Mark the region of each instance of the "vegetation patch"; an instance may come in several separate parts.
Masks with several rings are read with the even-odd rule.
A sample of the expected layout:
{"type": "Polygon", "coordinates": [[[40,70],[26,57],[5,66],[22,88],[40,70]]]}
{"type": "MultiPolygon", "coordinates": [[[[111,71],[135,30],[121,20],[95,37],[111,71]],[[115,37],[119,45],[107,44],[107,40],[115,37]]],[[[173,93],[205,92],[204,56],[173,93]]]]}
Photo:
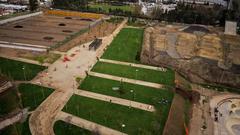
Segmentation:
{"type": "Polygon", "coordinates": [[[168,85],[174,85],[174,76],[175,76],[173,71],[169,69],[165,72],[153,70],[141,68],[133,67],[124,65],[110,64],[112,63],[97,62],[97,63],[92,69],[92,71],[101,73],[113,75],[127,78],[140,80],[157,83],[168,85]]]}
{"type": "Polygon", "coordinates": [[[1,92],[0,99],[0,117],[3,117],[8,114],[15,110],[20,109],[21,106],[20,105],[19,99],[17,94],[17,90],[15,88],[11,88],[6,91],[2,93],[1,92]]]}
{"type": "Polygon", "coordinates": [[[114,39],[103,55],[102,58],[128,62],[136,63],[140,63],[140,54],[142,46],[143,34],[144,30],[143,29],[129,28],[123,28],[119,33],[114,39]]]}
{"type": "Polygon", "coordinates": [[[201,84],[201,86],[202,86],[209,89],[215,90],[221,92],[227,91],[230,92],[240,94],[240,89],[226,86],[215,84],[201,84]]]}
{"type": "Polygon", "coordinates": [[[2,74],[7,76],[15,80],[28,80],[28,81],[33,79],[38,73],[46,69],[46,67],[32,64],[30,64],[18,61],[8,59],[4,58],[0,58],[0,74],[2,74]]]}
{"type": "Polygon", "coordinates": [[[20,25],[16,25],[16,26],[13,27],[15,28],[22,28],[24,27],[20,25]]]}
{"type": "Polygon", "coordinates": [[[3,135],[31,135],[30,129],[29,127],[29,123],[28,125],[29,121],[29,118],[27,118],[24,122],[20,123],[20,122],[14,124],[7,127],[2,130],[0,130],[0,134],[3,135]]]}
{"type": "Polygon", "coordinates": [[[61,26],[65,26],[67,25],[63,23],[61,23],[57,25],[61,26]]]}
{"type": "Polygon", "coordinates": [[[90,131],[76,126],[69,123],[67,123],[63,121],[57,121],[54,125],[54,133],[57,135],[93,135],[95,134],[90,131]]]}
{"type": "Polygon", "coordinates": [[[47,36],[42,38],[45,40],[50,41],[54,39],[53,37],[47,36]]]}
{"type": "Polygon", "coordinates": [[[163,114],[159,112],[155,112],[155,113],[145,111],[137,109],[110,103],[109,102],[101,101],[89,98],[76,95],[73,95],[64,108],[64,111],[80,117],[87,120],[94,122],[128,134],[136,135],[139,134],[147,134],[158,135],[162,134],[163,129],[164,127],[166,116],[163,117],[163,114]]]}
{"type": "Polygon", "coordinates": [[[132,12],[134,11],[134,7],[129,5],[121,5],[123,6],[117,5],[103,4],[90,4],[89,7],[92,8],[97,9],[101,9],[98,11],[101,11],[105,13],[108,13],[112,11],[113,10],[117,10],[115,9],[122,10],[124,13],[125,11],[132,12]]]}
{"type": "Polygon", "coordinates": [[[79,88],[83,90],[102,94],[125,99],[148,104],[155,106],[155,108],[162,112],[166,111],[167,113],[169,108],[170,107],[173,96],[173,92],[169,90],[162,89],[158,89],[149,87],[127,83],[112,80],[91,76],[87,76],[81,84],[79,88]],[[164,101],[168,101],[165,104],[164,101]]]}
{"type": "Polygon", "coordinates": [[[20,97],[23,107],[24,108],[29,107],[29,110],[32,111],[40,105],[53,91],[54,90],[49,88],[38,86],[39,85],[29,84],[20,84],[18,88],[18,89],[20,93],[20,97]]]}

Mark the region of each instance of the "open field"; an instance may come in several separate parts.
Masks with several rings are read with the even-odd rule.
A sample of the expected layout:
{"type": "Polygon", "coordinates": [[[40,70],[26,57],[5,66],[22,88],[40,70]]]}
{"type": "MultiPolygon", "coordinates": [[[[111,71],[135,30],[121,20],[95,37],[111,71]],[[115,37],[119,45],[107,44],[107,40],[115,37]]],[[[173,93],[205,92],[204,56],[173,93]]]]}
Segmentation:
{"type": "Polygon", "coordinates": [[[97,9],[101,8],[103,11],[104,12],[109,13],[109,9],[113,10],[120,9],[124,11],[134,12],[132,11],[134,11],[134,7],[129,5],[120,6],[116,6],[107,4],[90,4],[90,6],[89,4],[90,8],[93,8],[97,9]]]}
{"type": "Polygon", "coordinates": [[[7,59],[3,58],[0,57],[0,73],[5,75],[15,80],[30,80],[34,78],[37,74],[45,69],[47,68],[42,66],[30,64],[17,61],[7,59]]]}
{"type": "Polygon", "coordinates": [[[57,121],[54,125],[54,133],[57,135],[93,135],[93,133],[92,132],[85,129],[83,129],[74,125],[67,123],[66,123],[62,121],[57,121]]]}
{"type": "Polygon", "coordinates": [[[140,63],[140,54],[142,46],[143,34],[144,30],[143,29],[129,28],[125,28],[120,31],[120,32],[107,49],[102,58],[128,62],[136,63],[140,63]]]}
{"type": "Polygon", "coordinates": [[[64,108],[64,111],[80,117],[84,119],[92,121],[97,123],[123,132],[129,134],[133,135],[138,134],[148,134],[157,135],[161,134],[165,123],[166,117],[165,117],[160,113],[159,112],[153,113],[137,109],[119,105],[114,104],[107,102],[97,100],[80,96],[74,95],[73,95],[64,108]],[[122,127],[122,124],[126,125],[124,126],[126,127],[122,127]]]}
{"type": "Polygon", "coordinates": [[[101,73],[113,75],[123,77],[140,80],[157,83],[169,85],[174,85],[174,73],[173,71],[169,69],[165,72],[160,71],[152,70],[141,68],[134,67],[122,65],[113,64],[101,62],[97,62],[93,68],[92,67],[92,71],[101,73]]]}
{"type": "Polygon", "coordinates": [[[54,16],[43,14],[44,15],[40,15],[13,22],[0,26],[0,37],[1,41],[11,42],[22,43],[28,44],[45,46],[50,47],[62,41],[66,38],[83,29],[88,28],[91,23],[95,21],[95,19],[87,19],[74,16],[75,17],[70,17],[66,18],[65,16],[54,16]]]}
{"type": "Polygon", "coordinates": [[[31,133],[29,127],[29,120],[28,118],[22,123],[16,123],[7,127],[0,131],[0,134],[3,135],[31,135],[31,133]]]}
{"type": "Polygon", "coordinates": [[[169,107],[171,103],[171,101],[173,97],[173,93],[169,90],[152,88],[133,84],[125,83],[121,83],[117,81],[101,78],[90,76],[89,76],[85,78],[85,79],[81,84],[79,88],[83,90],[85,90],[110,96],[117,97],[134,101],[148,104],[153,105],[158,109],[162,111],[169,107]],[[170,101],[170,103],[166,104],[159,103],[162,99],[166,99],[166,100],[170,101]],[[112,89],[115,88],[123,89],[117,91],[112,89]]]}
{"type": "Polygon", "coordinates": [[[31,111],[33,110],[41,104],[53,91],[53,89],[48,88],[35,85],[31,84],[20,84],[18,88],[21,95],[22,106],[25,108],[26,107],[30,107],[29,110],[31,111]]]}

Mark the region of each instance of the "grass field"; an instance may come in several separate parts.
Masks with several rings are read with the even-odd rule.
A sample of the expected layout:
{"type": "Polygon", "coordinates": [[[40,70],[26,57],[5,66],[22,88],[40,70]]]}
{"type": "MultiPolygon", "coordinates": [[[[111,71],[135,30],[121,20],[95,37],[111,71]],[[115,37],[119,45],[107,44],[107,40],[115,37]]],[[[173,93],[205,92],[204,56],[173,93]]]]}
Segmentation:
{"type": "Polygon", "coordinates": [[[117,130],[132,135],[145,135],[147,134],[158,135],[162,134],[165,122],[167,117],[160,113],[161,112],[156,112],[154,113],[141,110],[137,109],[110,103],[76,95],[73,95],[64,108],[64,111],[80,117],[84,119],[86,119],[117,130]],[[126,125],[123,129],[122,124],[126,125]]]}
{"type": "Polygon", "coordinates": [[[162,100],[163,99],[165,99],[169,101],[172,101],[173,95],[173,93],[169,90],[158,89],[144,86],[126,83],[122,83],[122,84],[118,81],[111,80],[92,76],[89,76],[85,78],[85,79],[81,84],[79,88],[83,90],[85,90],[93,92],[102,94],[121,98],[139,102],[148,104],[153,105],[158,109],[163,112],[166,110],[167,113],[171,103],[167,104],[162,104],[158,102],[162,100]],[[123,89],[120,91],[114,91],[113,88],[116,87],[123,89]]]}
{"type": "Polygon", "coordinates": [[[20,104],[19,99],[17,95],[17,90],[14,88],[12,88],[8,90],[2,93],[1,92],[0,99],[0,117],[5,115],[15,110],[20,108],[20,104]]]}
{"type": "Polygon", "coordinates": [[[143,29],[129,28],[123,28],[119,33],[114,39],[103,55],[102,58],[128,62],[136,63],[140,63],[140,54],[142,45],[143,35],[144,30],[143,29]]]}
{"type": "Polygon", "coordinates": [[[174,72],[171,70],[170,69],[165,72],[141,68],[132,67],[130,66],[120,65],[108,63],[101,62],[97,62],[93,68],[92,67],[92,71],[101,73],[113,75],[123,77],[140,80],[157,83],[169,85],[174,85],[174,72]]]}
{"type": "Polygon", "coordinates": [[[30,80],[34,78],[37,74],[45,69],[46,69],[46,67],[37,65],[30,64],[17,61],[3,58],[0,57],[0,74],[3,74],[15,80],[30,80]]]}
{"type": "Polygon", "coordinates": [[[134,11],[134,7],[129,5],[119,6],[115,6],[107,4],[90,4],[89,6],[91,7],[89,8],[93,8],[97,9],[101,8],[104,12],[109,13],[109,12],[110,7],[112,11],[113,10],[120,9],[124,11],[128,11],[133,12],[134,11]]]}
{"type": "Polygon", "coordinates": [[[93,133],[92,132],[82,128],[76,126],[68,123],[66,123],[63,121],[57,121],[54,125],[54,131],[55,135],[93,135],[93,133]]]}
{"type": "Polygon", "coordinates": [[[18,123],[11,125],[7,127],[2,130],[0,130],[0,134],[3,135],[31,135],[31,133],[29,127],[28,120],[30,119],[28,119],[22,123],[18,123]]]}
{"type": "Polygon", "coordinates": [[[33,110],[41,104],[53,91],[53,89],[48,88],[35,85],[31,84],[20,84],[18,88],[20,93],[21,93],[21,98],[22,104],[24,108],[26,107],[30,107],[29,111],[30,110],[31,111],[33,110]]]}

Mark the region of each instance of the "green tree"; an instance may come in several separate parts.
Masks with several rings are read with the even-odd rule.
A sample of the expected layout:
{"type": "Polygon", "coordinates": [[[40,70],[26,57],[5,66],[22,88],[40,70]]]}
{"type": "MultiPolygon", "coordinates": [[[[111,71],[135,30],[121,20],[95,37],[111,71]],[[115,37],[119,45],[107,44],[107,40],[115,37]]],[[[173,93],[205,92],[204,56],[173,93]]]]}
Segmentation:
{"type": "Polygon", "coordinates": [[[36,11],[37,10],[39,5],[38,4],[38,0],[29,0],[30,11],[36,11]]]}

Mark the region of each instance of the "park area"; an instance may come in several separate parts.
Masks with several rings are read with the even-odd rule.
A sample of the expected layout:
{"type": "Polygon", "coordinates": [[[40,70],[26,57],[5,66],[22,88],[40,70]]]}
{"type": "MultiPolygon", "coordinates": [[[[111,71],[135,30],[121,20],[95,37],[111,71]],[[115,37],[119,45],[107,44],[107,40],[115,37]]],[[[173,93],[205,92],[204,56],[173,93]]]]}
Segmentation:
{"type": "Polygon", "coordinates": [[[164,127],[165,122],[164,119],[166,119],[161,113],[157,112],[154,113],[133,108],[130,108],[126,106],[123,106],[111,103],[90,98],[80,96],[76,95],[73,95],[66,105],[64,109],[63,108],[64,111],[80,117],[87,120],[112,128],[125,133],[133,135],[138,134],[157,134],[155,135],[161,134],[164,127]],[[123,124],[127,126],[124,127],[120,126],[123,124]],[[150,124],[145,124],[148,123],[150,124]]]}
{"type": "MultiPolygon", "coordinates": [[[[19,84],[19,86],[15,88],[14,87],[0,94],[0,103],[1,101],[0,108],[0,119],[5,117],[6,116],[11,116],[11,113],[16,113],[22,109],[27,108],[28,108],[28,111],[33,111],[50,95],[53,91],[53,89],[47,88],[32,84],[19,84]]],[[[13,124],[7,127],[2,130],[0,130],[0,134],[5,135],[31,135],[31,133],[29,127],[29,116],[28,118],[22,121],[13,124]]]]}
{"type": "Polygon", "coordinates": [[[18,80],[27,81],[31,80],[40,72],[46,69],[46,67],[32,64],[22,62],[8,59],[0,57],[0,74],[2,74],[9,77],[10,78],[14,80],[18,80]]]}
{"type": "Polygon", "coordinates": [[[135,67],[123,65],[113,64],[102,62],[97,62],[91,71],[96,72],[113,75],[115,76],[124,77],[132,79],[141,80],[145,81],[150,82],[158,83],[172,86],[174,83],[174,72],[168,68],[166,72],[162,71],[152,70],[148,69],[135,67]]]}
{"type": "Polygon", "coordinates": [[[143,29],[131,28],[123,28],[118,35],[114,39],[103,55],[102,58],[104,59],[108,59],[122,61],[136,63],[140,63],[140,54],[142,46],[143,36],[144,31],[143,29]]]}
{"type": "MultiPolygon", "coordinates": [[[[167,87],[158,88],[151,86],[144,86],[140,84],[130,83],[92,75],[88,75],[80,84],[79,88],[67,103],[62,111],[84,119],[121,132],[132,135],[139,134],[144,134],[161,135],[164,129],[165,124],[167,120],[169,111],[171,106],[174,95],[172,88],[174,85],[174,72],[169,69],[162,71],[157,68],[153,69],[144,67],[139,67],[121,64],[115,64],[107,62],[102,62],[100,59],[93,67],[90,72],[99,73],[106,75],[112,75],[118,77],[123,77],[135,80],[141,80],[149,83],[160,84],[167,87]],[[127,104],[116,103],[111,100],[107,101],[94,96],[81,95],[81,91],[91,93],[92,95],[97,94],[104,96],[109,96],[113,98],[117,98],[119,100],[127,100],[127,104]],[[136,107],[131,107],[131,102],[147,105],[148,107],[153,106],[153,111],[146,110],[136,107]]],[[[131,62],[132,64],[136,63],[140,65],[140,60],[136,58],[141,51],[143,30],[135,28],[123,28],[115,38],[105,52],[101,58],[106,60],[108,59],[116,61],[131,62]]],[[[79,133],[86,132],[81,128],[77,128],[69,123],[57,122],[54,127],[60,126],[72,129],[74,130],[69,132],[79,133]]],[[[55,127],[55,134],[62,134],[60,128],[58,131],[55,127]]]]}

